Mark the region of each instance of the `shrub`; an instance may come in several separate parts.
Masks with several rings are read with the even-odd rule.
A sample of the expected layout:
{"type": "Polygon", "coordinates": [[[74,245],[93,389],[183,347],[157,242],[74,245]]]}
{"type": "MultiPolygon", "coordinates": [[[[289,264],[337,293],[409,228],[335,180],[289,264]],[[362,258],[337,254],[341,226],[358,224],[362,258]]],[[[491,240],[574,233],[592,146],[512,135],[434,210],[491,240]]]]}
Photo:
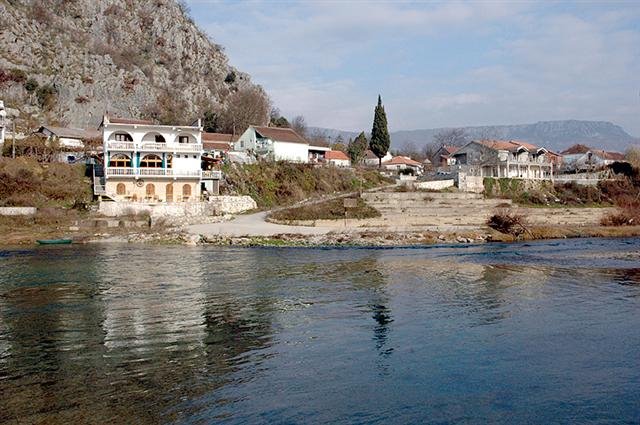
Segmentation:
{"type": "Polygon", "coordinates": [[[54,86],[50,85],[51,84],[47,84],[39,87],[36,91],[36,95],[39,103],[42,108],[48,109],[52,107],[55,100],[57,96],[57,91],[54,86]]]}
{"type": "Polygon", "coordinates": [[[508,209],[499,209],[488,219],[487,224],[489,227],[502,233],[518,236],[528,230],[527,229],[524,216],[508,209]]]}
{"type": "MultiPolygon", "coordinates": [[[[343,219],[345,218],[344,198],[337,198],[328,201],[292,208],[285,209],[273,212],[269,217],[278,220],[286,221],[299,220],[343,219]]],[[[375,209],[364,202],[361,198],[357,198],[357,207],[348,209],[346,217],[348,218],[361,219],[379,217],[380,213],[375,209]]]]}
{"type": "Polygon", "coordinates": [[[31,78],[30,78],[24,83],[24,87],[27,92],[32,93],[37,89],[39,85],[37,81],[35,79],[31,78]]]}

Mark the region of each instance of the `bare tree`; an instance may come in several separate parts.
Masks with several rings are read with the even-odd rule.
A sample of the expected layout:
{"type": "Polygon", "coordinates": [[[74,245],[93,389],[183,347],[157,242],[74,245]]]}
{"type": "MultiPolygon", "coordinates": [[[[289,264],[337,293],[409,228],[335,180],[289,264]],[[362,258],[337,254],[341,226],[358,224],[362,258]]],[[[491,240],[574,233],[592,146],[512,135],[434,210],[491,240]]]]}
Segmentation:
{"type": "Polygon", "coordinates": [[[454,128],[442,130],[435,134],[433,138],[433,144],[437,146],[436,149],[444,145],[449,146],[462,146],[469,142],[468,137],[464,129],[460,128],[454,128]]]}
{"type": "Polygon", "coordinates": [[[414,142],[410,141],[406,141],[396,152],[400,155],[409,157],[415,160],[423,160],[425,157],[423,153],[417,146],[414,142]]]}
{"type": "Polygon", "coordinates": [[[271,102],[265,91],[260,86],[244,87],[228,97],[226,108],[221,113],[222,126],[225,132],[236,134],[240,134],[251,125],[268,125],[271,111],[271,102]]]}
{"type": "Polygon", "coordinates": [[[316,129],[310,131],[306,131],[306,135],[305,136],[309,143],[314,145],[325,146],[330,147],[330,138],[326,130],[316,129]]]}
{"type": "Polygon", "coordinates": [[[294,117],[290,124],[292,129],[297,133],[303,137],[307,136],[308,129],[306,124],[305,119],[302,115],[297,115],[299,116],[294,117]]]}

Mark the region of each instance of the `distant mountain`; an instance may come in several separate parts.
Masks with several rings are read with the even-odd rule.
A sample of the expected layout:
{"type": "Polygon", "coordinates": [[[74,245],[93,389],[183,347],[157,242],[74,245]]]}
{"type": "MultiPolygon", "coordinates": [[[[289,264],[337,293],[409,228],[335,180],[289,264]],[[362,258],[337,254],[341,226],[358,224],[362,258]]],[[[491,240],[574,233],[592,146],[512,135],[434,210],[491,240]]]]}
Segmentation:
{"type": "MultiPolygon", "coordinates": [[[[563,120],[561,121],[543,121],[532,124],[463,127],[470,139],[490,138],[501,139],[512,139],[526,141],[556,151],[561,151],[574,144],[579,143],[607,150],[618,151],[624,151],[629,145],[640,143],[640,139],[632,137],[621,127],[610,122],[600,121],[563,120]]],[[[407,130],[391,132],[392,148],[399,148],[408,143],[412,143],[419,147],[431,143],[435,134],[448,129],[446,128],[437,128],[433,129],[407,130]]],[[[324,132],[334,140],[339,134],[346,141],[351,137],[355,137],[358,133],[329,129],[313,129],[318,132],[324,132]]]]}

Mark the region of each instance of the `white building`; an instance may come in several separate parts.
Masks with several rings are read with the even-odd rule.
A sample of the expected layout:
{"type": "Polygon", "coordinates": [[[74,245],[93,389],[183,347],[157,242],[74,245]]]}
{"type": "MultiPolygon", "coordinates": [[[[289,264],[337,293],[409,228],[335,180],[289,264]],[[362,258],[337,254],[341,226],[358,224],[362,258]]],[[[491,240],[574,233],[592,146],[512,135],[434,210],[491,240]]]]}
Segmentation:
{"type": "Polygon", "coordinates": [[[350,167],[351,164],[350,159],[344,152],[335,150],[331,150],[325,153],[325,163],[339,167],[350,167]]]}
{"type": "Polygon", "coordinates": [[[411,170],[410,172],[414,175],[418,175],[422,174],[423,168],[421,163],[410,158],[405,156],[396,156],[390,160],[382,163],[382,167],[387,170],[395,171],[399,173],[403,172],[405,170],[411,170]]]}
{"type": "Polygon", "coordinates": [[[192,201],[200,199],[202,177],[201,156],[203,152],[201,120],[189,126],[167,125],[156,125],[149,121],[117,118],[105,116],[101,125],[104,150],[104,194],[119,201],[174,202],[192,201]]]}
{"type": "Polygon", "coordinates": [[[238,139],[234,144],[235,151],[239,151],[252,153],[258,156],[278,161],[286,161],[306,163],[309,161],[309,143],[292,129],[286,128],[254,126],[250,126],[238,139]]]}
{"type": "Polygon", "coordinates": [[[625,155],[618,152],[610,152],[593,148],[580,144],[576,144],[560,153],[563,161],[562,170],[566,172],[580,172],[597,170],[602,168],[617,161],[625,161],[625,155]]]}
{"type": "Polygon", "coordinates": [[[0,100],[0,148],[3,146],[5,138],[6,117],[6,113],[4,105],[4,101],[0,100]]]}
{"type": "MultiPolygon", "coordinates": [[[[365,155],[363,160],[363,164],[369,166],[377,166],[381,163],[380,162],[379,158],[370,150],[366,150],[365,155]]],[[[387,153],[382,159],[383,163],[391,160],[393,157],[388,151],[387,153]]]]}

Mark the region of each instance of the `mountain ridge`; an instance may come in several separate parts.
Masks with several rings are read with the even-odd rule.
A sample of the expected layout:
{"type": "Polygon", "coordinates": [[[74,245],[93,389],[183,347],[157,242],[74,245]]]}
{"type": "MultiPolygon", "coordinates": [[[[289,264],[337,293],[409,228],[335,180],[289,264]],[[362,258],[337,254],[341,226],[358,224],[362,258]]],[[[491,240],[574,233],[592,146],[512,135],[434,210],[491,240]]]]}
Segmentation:
{"type": "MultiPolygon", "coordinates": [[[[475,126],[457,127],[463,129],[469,138],[474,139],[487,138],[520,140],[543,146],[556,151],[561,151],[574,144],[580,143],[602,149],[624,151],[628,146],[640,143],[640,138],[633,137],[620,126],[607,121],[570,120],[560,120],[540,121],[529,124],[475,126]]],[[[433,142],[433,137],[439,132],[449,130],[456,127],[437,128],[394,131],[390,133],[392,142],[392,148],[397,149],[411,143],[419,147],[426,145],[433,142]]],[[[345,141],[356,136],[359,132],[346,131],[322,128],[312,128],[317,132],[324,132],[333,140],[340,135],[345,141]]]]}

